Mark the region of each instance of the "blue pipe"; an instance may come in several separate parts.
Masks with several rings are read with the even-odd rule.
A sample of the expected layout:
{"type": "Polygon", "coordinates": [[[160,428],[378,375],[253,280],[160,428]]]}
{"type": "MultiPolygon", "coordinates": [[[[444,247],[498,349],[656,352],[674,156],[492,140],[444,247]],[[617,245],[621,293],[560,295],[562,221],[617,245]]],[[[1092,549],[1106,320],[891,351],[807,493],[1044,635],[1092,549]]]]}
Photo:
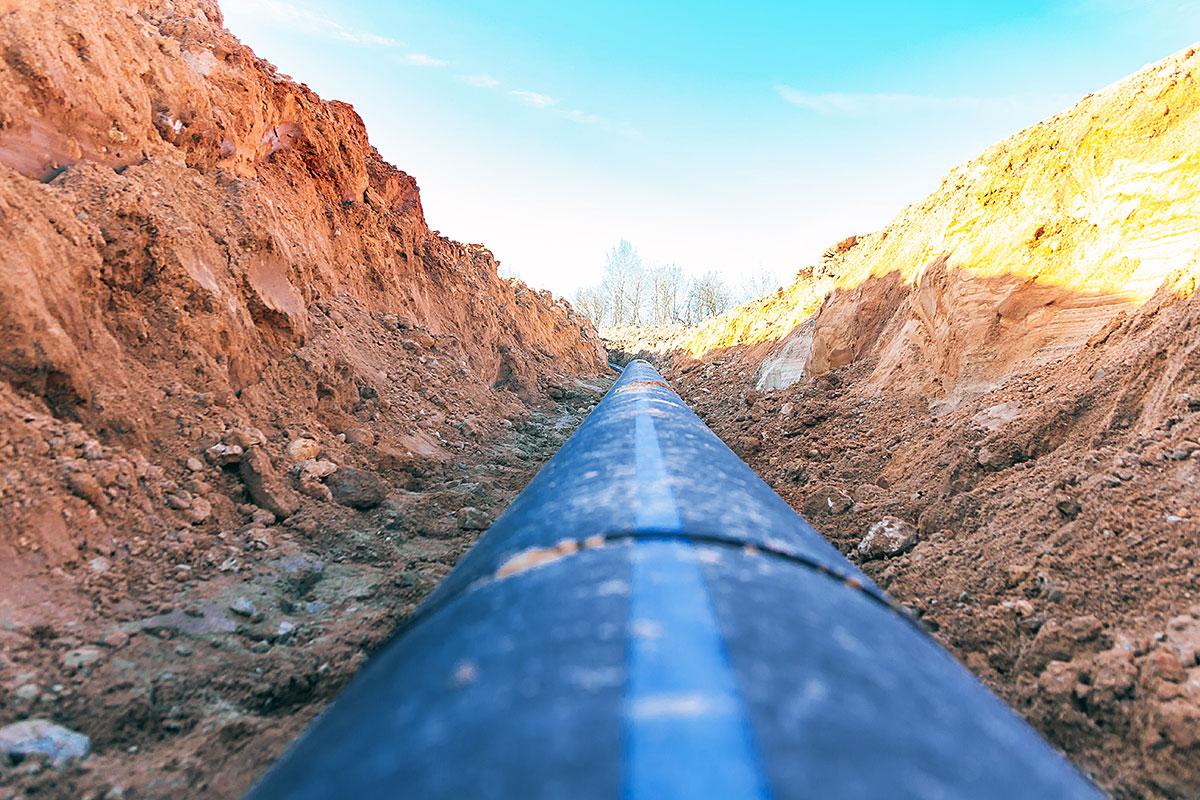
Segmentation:
{"type": "Polygon", "coordinates": [[[1101,798],[1099,791],[956,661],[719,441],[646,362],[634,361],[574,435],[387,644],[248,796],[257,800],[324,798],[593,798],[642,800],[765,798],[1101,798]]]}

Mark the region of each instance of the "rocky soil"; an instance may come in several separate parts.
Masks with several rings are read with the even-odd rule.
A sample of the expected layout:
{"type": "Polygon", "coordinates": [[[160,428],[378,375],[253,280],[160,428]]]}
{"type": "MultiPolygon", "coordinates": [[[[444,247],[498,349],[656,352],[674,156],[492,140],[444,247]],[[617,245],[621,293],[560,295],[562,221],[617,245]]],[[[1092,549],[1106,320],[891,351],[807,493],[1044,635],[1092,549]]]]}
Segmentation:
{"type": "Polygon", "coordinates": [[[1104,338],[1058,366],[1013,377],[1000,387],[950,412],[910,393],[871,386],[869,361],[808,377],[785,389],[760,392],[751,387],[754,369],[731,350],[694,363],[688,358],[667,365],[666,376],[714,430],[792,505],[893,596],[911,608],[952,652],[1117,798],[1189,798],[1200,794],[1200,453],[1200,298],[1154,307],[1107,330],[1104,338]]]}
{"type": "MultiPolygon", "coordinates": [[[[85,462],[75,476],[128,475],[139,489],[126,493],[115,481],[119,503],[132,495],[148,506],[169,508],[155,527],[141,511],[125,515],[143,533],[114,536],[114,546],[89,553],[89,561],[36,574],[5,590],[6,600],[19,593],[28,617],[0,628],[0,711],[6,719],[45,719],[90,737],[90,757],[55,766],[46,758],[25,758],[0,772],[0,797],[195,798],[239,797],[443,576],[577,425],[607,386],[582,380],[557,389],[555,403],[501,424],[504,432],[490,442],[443,459],[426,459],[419,471],[377,472],[377,452],[364,428],[347,437],[291,439],[291,472],[300,483],[314,465],[337,465],[336,472],[314,484],[334,499],[306,497],[285,521],[254,501],[241,464],[200,452],[175,468],[162,470],[137,459],[125,461],[74,424],[29,412],[42,458],[24,464],[55,476],[66,463],[85,462]],[[222,524],[194,520],[214,505],[222,508],[222,524]]],[[[224,437],[229,449],[257,432],[239,429],[224,437]]],[[[283,491],[288,481],[281,470],[274,491],[283,491]]]]}
{"type": "Polygon", "coordinates": [[[0,1],[0,343],[0,797],[237,797],[443,574],[572,429],[610,380],[604,352],[591,326],[562,301],[497,276],[497,264],[486,248],[449,241],[427,226],[415,180],[382,160],[350,106],[324,100],[264,62],[222,28],[219,8],[207,0],[104,0],[94,3],[0,1]]]}

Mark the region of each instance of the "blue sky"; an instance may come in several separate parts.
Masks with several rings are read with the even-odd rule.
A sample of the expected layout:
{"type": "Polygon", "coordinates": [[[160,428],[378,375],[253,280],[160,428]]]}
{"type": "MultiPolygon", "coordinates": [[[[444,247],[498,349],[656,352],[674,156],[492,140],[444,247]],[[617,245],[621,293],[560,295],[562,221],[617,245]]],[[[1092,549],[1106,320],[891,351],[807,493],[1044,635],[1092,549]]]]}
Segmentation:
{"type": "Polygon", "coordinates": [[[429,225],[454,239],[487,244],[507,268],[537,286],[565,294],[598,279],[608,249],[625,237],[650,261],[677,264],[690,271],[720,270],[735,287],[751,273],[770,271],[783,279],[841,237],[881,227],[904,206],[930,193],[947,170],[1003,138],[1137,69],[1200,40],[1200,0],[1088,0],[985,2],[658,2],[558,0],[223,0],[227,26],[261,55],[326,97],[353,102],[383,156],[418,179],[429,225]]]}

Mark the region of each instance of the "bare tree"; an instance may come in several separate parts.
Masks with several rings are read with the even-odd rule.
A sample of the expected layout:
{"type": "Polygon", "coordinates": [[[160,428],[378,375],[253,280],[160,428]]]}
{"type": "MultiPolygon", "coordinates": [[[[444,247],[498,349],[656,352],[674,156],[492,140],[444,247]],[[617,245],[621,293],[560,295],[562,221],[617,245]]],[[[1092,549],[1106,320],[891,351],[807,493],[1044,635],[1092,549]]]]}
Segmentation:
{"type": "Polygon", "coordinates": [[[633,245],[624,239],[608,254],[600,289],[601,293],[607,298],[610,311],[610,320],[613,325],[637,324],[640,315],[637,306],[641,301],[641,289],[643,266],[641,259],[633,245]]]}
{"type": "Polygon", "coordinates": [[[579,289],[576,293],[574,303],[577,309],[592,321],[597,328],[604,327],[610,315],[610,308],[609,299],[599,287],[586,287],[579,289]]]}
{"type": "MultiPolygon", "coordinates": [[[[575,306],[599,328],[649,324],[692,324],[724,312],[733,304],[733,295],[716,272],[711,271],[698,278],[689,278],[678,265],[665,265],[648,269],[632,244],[623,239],[608,254],[600,285],[581,289],[575,294],[575,306]]],[[[774,278],[758,276],[754,287],[765,286],[774,282],[774,278]]]]}
{"type": "Polygon", "coordinates": [[[693,324],[700,321],[723,313],[731,307],[732,301],[729,291],[717,273],[713,271],[709,271],[700,278],[693,281],[688,294],[688,322],[693,324]]]}
{"type": "Polygon", "coordinates": [[[658,325],[679,323],[683,321],[682,309],[686,280],[681,269],[675,265],[665,265],[656,268],[651,272],[649,281],[650,301],[650,314],[652,323],[658,325]]]}

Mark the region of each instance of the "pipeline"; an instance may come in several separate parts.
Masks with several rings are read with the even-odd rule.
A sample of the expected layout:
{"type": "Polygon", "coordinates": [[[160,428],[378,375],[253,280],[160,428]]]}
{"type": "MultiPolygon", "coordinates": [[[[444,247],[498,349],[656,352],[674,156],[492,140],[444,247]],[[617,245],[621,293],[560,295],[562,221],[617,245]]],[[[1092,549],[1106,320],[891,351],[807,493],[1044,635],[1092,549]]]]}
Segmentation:
{"type": "Polygon", "coordinates": [[[252,800],[331,798],[707,799],[839,798],[1101,798],[1099,791],[931,638],[913,619],[801,518],[712,433],[648,364],[636,360],[628,366],[591,415],[405,624],[250,793],[252,800]]]}

